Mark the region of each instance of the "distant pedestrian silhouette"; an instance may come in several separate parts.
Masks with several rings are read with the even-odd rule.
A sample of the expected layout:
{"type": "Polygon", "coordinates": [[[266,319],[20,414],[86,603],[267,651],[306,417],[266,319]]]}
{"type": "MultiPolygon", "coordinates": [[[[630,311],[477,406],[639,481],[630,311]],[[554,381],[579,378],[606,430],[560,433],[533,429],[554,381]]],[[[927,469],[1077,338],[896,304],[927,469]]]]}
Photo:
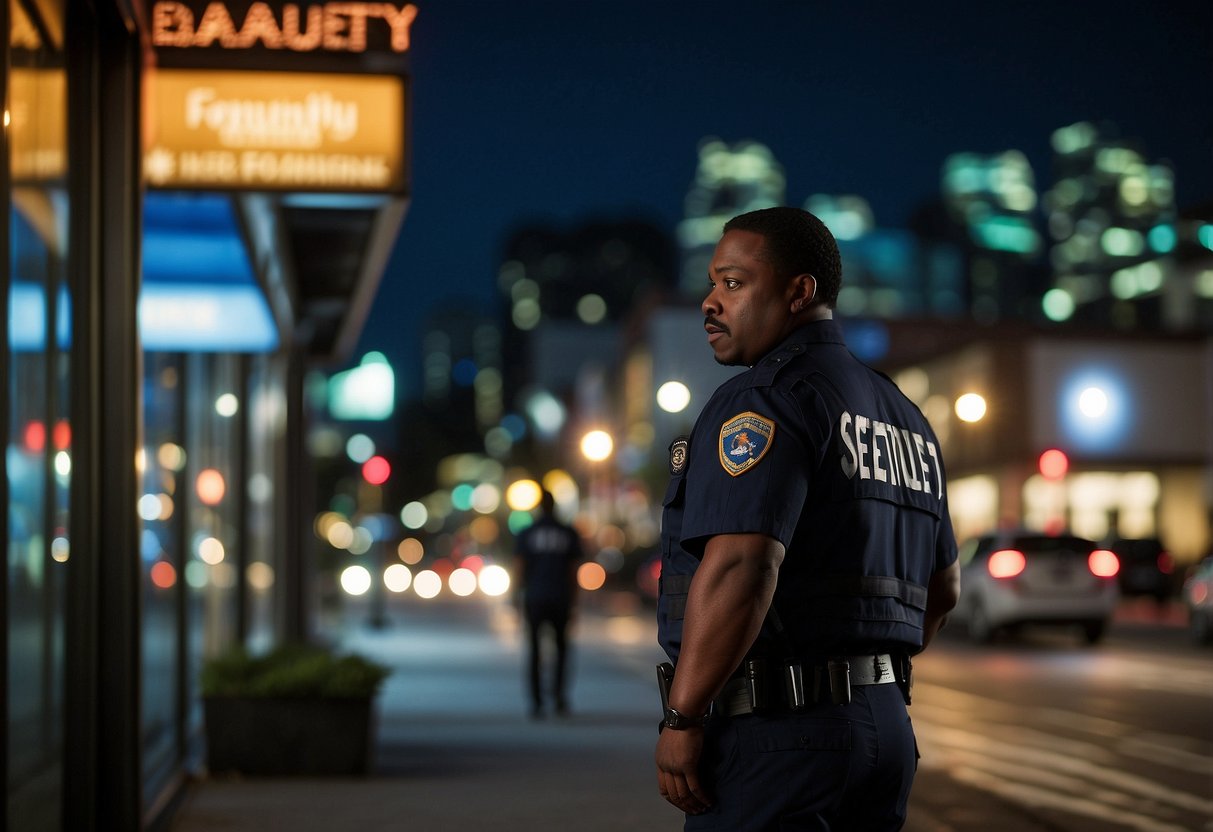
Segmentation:
{"type": "Polygon", "coordinates": [[[544,713],[542,634],[545,628],[552,632],[556,655],[551,691],[557,714],[567,714],[569,707],[566,690],[568,659],[567,631],[576,591],[576,570],[582,559],[582,548],[576,531],[554,517],[554,497],[545,489],[542,493],[538,517],[532,525],[517,535],[515,550],[515,581],[520,590],[529,639],[529,680],[532,717],[541,717],[544,713]]]}

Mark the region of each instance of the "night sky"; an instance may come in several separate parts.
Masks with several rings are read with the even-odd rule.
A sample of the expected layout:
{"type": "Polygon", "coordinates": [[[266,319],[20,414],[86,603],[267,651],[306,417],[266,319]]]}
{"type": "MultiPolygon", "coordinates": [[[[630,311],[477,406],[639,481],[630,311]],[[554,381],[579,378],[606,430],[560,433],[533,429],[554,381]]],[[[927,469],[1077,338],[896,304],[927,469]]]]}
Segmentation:
{"type": "Polygon", "coordinates": [[[417,394],[420,328],[429,310],[449,302],[495,310],[495,274],[505,240],[515,227],[540,222],[570,227],[589,219],[642,217],[673,233],[695,171],[698,144],[704,136],[757,140],[770,147],[786,172],[788,204],[799,205],[812,193],[855,193],[870,200],[878,226],[903,227],[915,207],[938,192],[942,162],[952,152],[1022,150],[1032,163],[1041,192],[1049,185],[1051,130],[1081,120],[1114,121],[1123,137],[1141,140],[1149,161],[1169,160],[1175,169],[1179,207],[1213,201],[1213,4],[1206,0],[966,2],[864,2],[676,0],[413,0],[420,9],[412,30],[412,202],[357,350],[382,349],[396,365],[405,398],[417,394]]]}

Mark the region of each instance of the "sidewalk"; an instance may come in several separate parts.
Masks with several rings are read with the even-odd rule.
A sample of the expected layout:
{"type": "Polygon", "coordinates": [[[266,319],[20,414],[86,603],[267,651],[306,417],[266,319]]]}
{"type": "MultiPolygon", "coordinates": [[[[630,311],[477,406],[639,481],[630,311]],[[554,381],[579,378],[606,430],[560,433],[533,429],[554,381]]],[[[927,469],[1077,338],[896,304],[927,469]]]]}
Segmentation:
{"type": "Polygon", "coordinates": [[[652,666],[659,658],[652,630],[642,619],[586,610],[575,627],[570,717],[530,720],[523,681],[519,633],[510,607],[451,602],[413,605],[386,630],[363,629],[350,635],[343,646],[389,664],[394,671],[380,696],[378,737],[372,776],[362,779],[212,779],[193,784],[174,820],[173,832],[274,832],[323,832],[395,830],[577,830],[581,832],[665,832],[680,828],[681,815],[658,796],[651,764],[658,710],[652,666]]]}
{"type": "MultiPolygon", "coordinates": [[[[673,832],[682,828],[682,815],[658,797],[652,761],[658,708],[652,666],[661,659],[650,614],[628,615],[602,607],[583,610],[575,628],[570,718],[528,719],[517,621],[509,606],[453,601],[412,604],[396,612],[391,626],[383,630],[356,629],[342,645],[390,665],[394,671],[380,696],[376,753],[372,775],[365,778],[307,778],[205,779],[192,785],[172,824],[172,832],[376,832],[392,830],[531,832],[673,832]]],[[[907,832],[949,832],[968,829],[986,832],[1038,832],[1040,827],[1021,814],[959,786],[939,772],[920,770],[912,798],[907,832]]]]}

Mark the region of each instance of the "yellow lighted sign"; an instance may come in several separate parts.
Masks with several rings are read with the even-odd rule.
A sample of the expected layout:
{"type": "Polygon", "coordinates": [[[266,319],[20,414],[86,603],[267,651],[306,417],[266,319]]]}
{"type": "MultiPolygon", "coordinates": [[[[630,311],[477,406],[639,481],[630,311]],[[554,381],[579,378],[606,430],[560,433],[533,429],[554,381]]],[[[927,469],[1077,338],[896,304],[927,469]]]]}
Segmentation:
{"type": "Polygon", "coordinates": [[[185,3],[174,0],[159,0],[152,5],[151,24],[152,43],[155,47],[246,49],[259,45],[272,50],[284,49],[297,52],[326,51],[359,53],[368,50],[368,33],[384,35],[391,51],[401,53],[409,50],[411,26],[418,9],[409,3],[399,7],[387,2],[329,2],[303,6],[287,2],[277,9],[265,2],[253,2],[243,14],[235,14],[225,2],[209,2],[199,15],[185,3]]]}
{"type": "Polygon", "coordinates": [[[5,125],[9,139],[10,168],[13,180],[19,184],[57,180],[64,176],[67,168],[66,127],[66,72],[62,69],[33,69],[13,67],[9,79],[9,107],[5,114],[5,125]]]}
{"type": "Polygon", "coordinates": [[[321,190],[371,192],[398,192],[404,190],[405,96],[403,79],[391,76],[160,69],[149,74],[145,109],[149,140],[144,156],[144,177],[150,187],[273,190],[321,190]]]}

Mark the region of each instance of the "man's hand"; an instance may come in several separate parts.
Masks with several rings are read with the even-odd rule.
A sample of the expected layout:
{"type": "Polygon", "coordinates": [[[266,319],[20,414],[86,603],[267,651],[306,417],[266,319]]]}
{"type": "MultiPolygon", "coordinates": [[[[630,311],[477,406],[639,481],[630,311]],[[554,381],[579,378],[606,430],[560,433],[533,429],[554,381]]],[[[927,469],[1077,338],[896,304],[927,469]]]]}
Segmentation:
{"type": "Polygon", "coordinates": [[[665,729],[660,734],[655,753],[659,791],[663,798],[687,814],[700,814],[712,805],[713,799],[701,783],[699,776],[699,765],[704,743],[703,727],[692,727],[684,730],[665,729]]]}

